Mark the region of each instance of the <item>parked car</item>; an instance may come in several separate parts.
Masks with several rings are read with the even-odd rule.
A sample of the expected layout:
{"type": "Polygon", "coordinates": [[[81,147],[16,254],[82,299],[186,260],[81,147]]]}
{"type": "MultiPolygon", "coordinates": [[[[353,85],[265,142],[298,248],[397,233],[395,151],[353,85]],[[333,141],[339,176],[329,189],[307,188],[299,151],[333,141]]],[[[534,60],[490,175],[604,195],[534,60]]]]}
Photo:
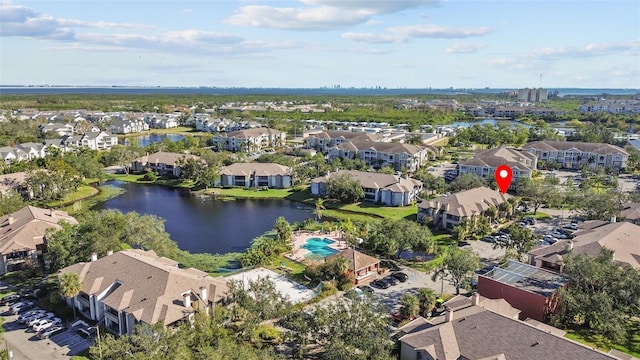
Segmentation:
{"type": "Polygon", "coordinates": [[[12,314],[19,314],[23,312],[31,309],[34,307],[34,303],[30,301],[21,301],[16,303],[11,306],[9,312],[12,314]]]}
{"type": "Polygon", "coordinates": [[[60,332],[64,331],[66,329],[62,326],[52,326],[42,331],[37,333],[38,338],[43,339],[49,338],[51,336],[60,332]]]}
{"type": "Polygon", "coordinates": [[[25,324],[30,327],[34,325],[40,321],[41,320],[46,319],[50,319],[56,316],[55,315],[55,314],[51,312],[49,312],[47,313],[38,315],[31,318],[27,321],[25,321],[25,324]]]}
{"type": "Polygon", "coordinates": [[[21,296],[18,294],[12,294],[4,296],[0,300],[0,305],[11,305],[15,303],[20,300],[21,296]]]}
{"type": "Polygon", "coordinates": [[[360,289],[356,287],[349,290],[344,293],[344,296],[350,299],[354,300],[359,299],[363,299],[365,295],[365,293],[360,289]]]}
{"type": "Polygon", "coordinates": [[[406,282],[408,279],[409,278],[407,274],[403,272],[395,272],[391,274],[391,278],[392,277],[400,281],[401,282],[406,282]]]}
{"type": "Polygon", "coordinates": [[[82,327],[84,328],[79,328],[76,332],[77,334],[85,339],[87,339],[91,337],[95,332],[96,331],[95,328],[89,327],[82,327]]]}
{"type": "Polygon", "coordinates": [[[369,293],[370,294],[374,292],[374,289],[371,287],[367,285],[362,285],[357,287],[365,293],[369,293]]]}
{"type": "Polygon", "coordinates": [[[391,275],[389,275],[384,278],[382,278],[393,286],[399,284],[400,281],[391,275]]]}
{"type": "Polygon", "coordinates": [[[53,318],[49,319],[41,319],[33,325],[32,324],[32,329],[36,332],[42,331],[52,326],[57,326],[62,325],[62,320],[59,318],[53,318]]]}
{"type": "Polygon", "coordinates": [[[390,283],[382,279],[376,279],[378,280],[374,280],[371,284],[376,287],[382,289],[386,289],[390,287],[391,285],[390,283]]]}
{"type": "Polygon", "coordinates": [[[494,236],[486,236],[482,238],[482,241],[493,243],[497,242],[496,241],[496,237],[494,236]]]}
{"type": "Polygon", "coordinates": [[[46,310],[36,309],[38,310],[32,310],[25,312],[18,317],[18,322],[24,323],[27,319],[39,314],[45,314],[46,312],[46,310]]]}

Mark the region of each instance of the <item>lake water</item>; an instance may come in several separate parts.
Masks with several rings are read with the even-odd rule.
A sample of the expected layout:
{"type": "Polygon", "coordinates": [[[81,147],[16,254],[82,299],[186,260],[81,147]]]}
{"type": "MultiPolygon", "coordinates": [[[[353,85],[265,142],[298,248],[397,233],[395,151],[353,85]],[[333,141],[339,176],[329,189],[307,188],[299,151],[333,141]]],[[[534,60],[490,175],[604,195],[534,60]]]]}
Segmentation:
{"type": "Polygon", "coordinates": [[[129,144],[131,139],[135,139],[139,147],[144,147],[150,145],[151,143],[164,141],[163,140],[166,138],[173,142],[178,141],[184,138],[184,135],[176,134],[150,134],[146,135],[143,135],[125,139],[125,144],[129,144]]]}
{"type": "Polygon", "coordinates": [[[106,184],[126,189],[124,193],[92,208],[96,210],[107,209],[117,209],[123,212],[135,211],[141,214],[152,214],[164,218],[166,230],[182,249],[195,253],[216,253],[241,252],[248,248],[252,239],[272,229],[277,216],[283,216],[291,223],[313,217],[313,209],[298,203],[285,200],[249,200],[241,199],[224,201],[208,197],[193,196],[186,190],[160,186],[135,184],[113,181],[106,184]]]}

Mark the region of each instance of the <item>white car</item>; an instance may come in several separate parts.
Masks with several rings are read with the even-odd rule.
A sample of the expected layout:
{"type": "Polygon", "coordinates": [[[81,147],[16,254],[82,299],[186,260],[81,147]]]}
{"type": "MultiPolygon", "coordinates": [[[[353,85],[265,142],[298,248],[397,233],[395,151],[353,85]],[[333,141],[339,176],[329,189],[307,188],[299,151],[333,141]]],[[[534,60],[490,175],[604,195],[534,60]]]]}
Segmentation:
{"type": "Polygon", "coordinates": [[[62,324],[62,320],[59,318],[55,318],[51,319],[42,319],[32,326],[32,327],[35,332],[40,332],[45,330],[52,326],[59,326],[62,324]]]}
{"type": "Polygon", "coordinates": [[[31,320],[26,321],[25,324],[30,327],[37,323],[38,321],[46,319],[50,319],[56,316],[55,315],[55,314],[50,312],[49,313],[43,314],[40,315],[30,319],[31,320]]]}
{"type": "Polygon", "coordinates": [[[42,331],[37,333],[37,336],[41,339],[45,339],[59,332],[64,331],[65,328],[62,326],[52,326],[42,331]]]}

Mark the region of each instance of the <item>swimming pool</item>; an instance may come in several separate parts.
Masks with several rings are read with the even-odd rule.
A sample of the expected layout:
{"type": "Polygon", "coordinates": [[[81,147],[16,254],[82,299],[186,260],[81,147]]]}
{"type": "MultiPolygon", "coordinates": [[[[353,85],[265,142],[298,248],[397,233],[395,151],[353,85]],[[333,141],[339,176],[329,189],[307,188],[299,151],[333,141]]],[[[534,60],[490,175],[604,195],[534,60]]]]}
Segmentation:
{"type": "Polygon", "coordinates": [[[305,257],[312,258],[324,258],[327,256],[337,253],[338,251],[328,246],[336,241],[326,238],[320,238],[314,237],[308,239],[302,247],[312,252],[305,257]]]}

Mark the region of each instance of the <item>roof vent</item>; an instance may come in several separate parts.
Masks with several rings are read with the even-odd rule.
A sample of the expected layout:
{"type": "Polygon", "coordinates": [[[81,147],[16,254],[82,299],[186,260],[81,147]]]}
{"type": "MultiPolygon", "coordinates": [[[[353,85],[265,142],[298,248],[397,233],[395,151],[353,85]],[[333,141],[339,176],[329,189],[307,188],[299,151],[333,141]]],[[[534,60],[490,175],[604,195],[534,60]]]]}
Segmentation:
{"type": "Polygon", "coordinates": [[[531,347],[535,347],[536,346],[541,344],[539,343],[541,342],[537,341],[531,345],[531,347]]]}

